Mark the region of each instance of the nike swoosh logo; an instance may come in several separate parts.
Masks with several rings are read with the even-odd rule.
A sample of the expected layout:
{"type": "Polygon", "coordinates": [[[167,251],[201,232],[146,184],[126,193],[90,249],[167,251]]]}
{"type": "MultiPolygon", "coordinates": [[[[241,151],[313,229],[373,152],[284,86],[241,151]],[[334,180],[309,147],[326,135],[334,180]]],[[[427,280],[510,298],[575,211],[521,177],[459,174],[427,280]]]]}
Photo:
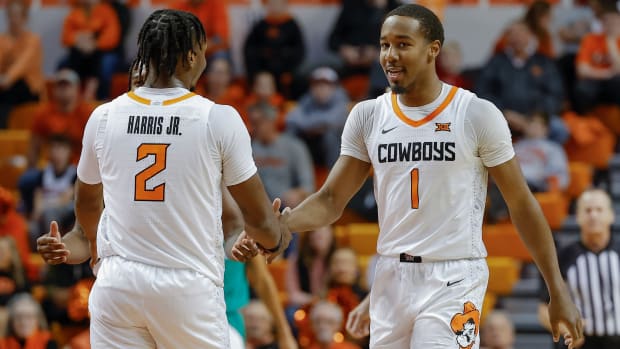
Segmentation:
{"type": "Polygon", "coordinates": [[[380,132],[383,134],[385,134],[392,131],[393,130],[399,126],[394,126],[396,127],[393,127],[389,129],[384,129],[380,132]]]}
{"type": "Polygon", "coordinates": [[[459,283],[463,281],[464,279],[465,278],[455,281],[451,281],[447,282],[447,287],[450,287],[459,283]]]}

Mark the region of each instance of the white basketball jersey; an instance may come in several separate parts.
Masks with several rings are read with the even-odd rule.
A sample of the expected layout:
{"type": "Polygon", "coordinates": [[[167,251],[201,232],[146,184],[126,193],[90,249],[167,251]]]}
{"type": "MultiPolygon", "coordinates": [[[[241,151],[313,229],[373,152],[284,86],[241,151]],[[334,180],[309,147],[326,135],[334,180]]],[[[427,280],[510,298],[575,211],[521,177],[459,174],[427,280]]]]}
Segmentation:
{"type": "Polygon", "coordinates": [[[217,105],[184,89],[153,89],[139,88],[136,93],[130,92],[98,108],[91,117],[85,131],[84,147],[78,168],[78,176],[84,183],[103,183],[105,206],[98,232],[98,251],[101,257],[119,255],[127,259],[155,266],[196,270],[222,285],[223,279],[223,237],[221,221],[222,200],[221,185],[233,185],[246,180],[257,171],[252,159],[249,136],[238,114],[230,107],[217,105]]]}
{"type": "MultiPolygon", "coordinates": [[[[431,108],[407,108],[399,106],[396,94],[387,93],[359,108],[368,110],[360,128],[354,126],[355,120],[348,120],[348,129],[357,129],[358,139],[362,137],[364,144],[347,141],[349,131],[345,129],[342,154],[353,156],[372,163],[374,174],[374,189],[378,207],[380,232],[377,248],[380,255],[395,256],[405,252],[429,260],[443,260],[485,257],[486,253],[482,240],[481,231],[486,196],[487,174],[485,164],[479,155],[480,145],[467,120],[472,99],[481,102],[473,93],[445,84],[438,99],[430,104],[431,108]],[[407,114],[415,115],[419,118],[410,118],[407,114]]],[[[508,160],[514,156],[507,127],[497,133],[508,136],[501,149],[502,155],[494,161],[493,166],[508,160]]],[[[506,121],[495,107],[494,114],[489,114],[487,118],[501,118],[500,124],[506,121]]]]}

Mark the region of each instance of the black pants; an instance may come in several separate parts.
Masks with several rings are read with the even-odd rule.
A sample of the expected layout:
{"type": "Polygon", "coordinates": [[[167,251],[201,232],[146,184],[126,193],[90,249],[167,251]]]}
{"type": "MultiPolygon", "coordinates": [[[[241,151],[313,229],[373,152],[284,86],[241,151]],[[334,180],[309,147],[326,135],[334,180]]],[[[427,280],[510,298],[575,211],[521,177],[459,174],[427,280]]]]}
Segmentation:
{"type": "Polygon", "coordinates": [[[39,97],[31,92],[29,87],[23,79],[16,82],[6,90],[0,90],[0,129],[4,129],[7,128],[8,118],[10,111],[14,106],[25,103],[39,100],[39,97]]]}
{"type": "Polygon", "coordinates": [[[575,91],[574,95],[575,101],[575,110],[580,114],[584,114],[592,110],[593,107],[603,104],[615,104],[620,106],[620,84],[620,75],[607,80],[594,80],[586,79],[578,80],[575,86],[575,91]]]}

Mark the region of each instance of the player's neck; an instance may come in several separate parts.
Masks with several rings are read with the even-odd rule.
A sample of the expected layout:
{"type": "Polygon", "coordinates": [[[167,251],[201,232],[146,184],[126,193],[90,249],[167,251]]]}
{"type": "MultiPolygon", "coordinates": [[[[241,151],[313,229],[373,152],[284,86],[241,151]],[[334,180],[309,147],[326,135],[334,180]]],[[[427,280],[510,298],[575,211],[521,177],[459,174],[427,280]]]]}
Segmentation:
{"type": "Polygon", "coordinates": [[[427,77],[423,77],[418,81],[417,81],[410,86],[405,93],[399,94],[399,101],[406,106],[411,107],[416,107],[426,105],[433,102],[440,94],[442,89],[443,83],[434,73],[432,76],[427,77]]]}
{"type": "Polygon", "coordinates": [[[190,89],[190,83],[179,78],[175,76],[170,77],[164,76],[160,74],[157,78],[149,74],[150,75],[146,80],[143,86],[150,88],[157,88],[161,89],[166,88],[181,88],[190,89]]]}

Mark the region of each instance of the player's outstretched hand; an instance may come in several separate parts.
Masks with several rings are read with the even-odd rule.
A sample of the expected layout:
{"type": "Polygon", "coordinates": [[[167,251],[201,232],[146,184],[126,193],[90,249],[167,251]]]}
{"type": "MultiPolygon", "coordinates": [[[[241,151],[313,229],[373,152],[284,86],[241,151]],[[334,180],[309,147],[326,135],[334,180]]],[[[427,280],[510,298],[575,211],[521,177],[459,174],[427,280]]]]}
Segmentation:
{"type": "Polygon", "coordinates": [[[369,300],[369,294],[362,302],[349,313],[346,324],[346,329],[349,334],[354,338],[359,339],[368,336],[370,332],[369,300]]]}
{"type": "Polygon", "coordinates": [[[570,298],[566,289],[560,291],[558,296],[552,298],[549,304],[549,316],[554,342],[558,342],[561,334],[563,335],[565,342],[569,349],[580,348],[584,341],[583,328],[583,320],[580,315],[578,310],[570,298]]]}
{"type": "Polygon", "coordinates": [[[259,253],[259,249],[255,241],[249,237],[244,230],[239,236],[231,250],[231,256],[233,260],[244,263],[247,262],[254,257],[259,253]]]}
{"type": "Polygon", "coordinates": [[[56,221],[52,221],[50,225],[50,232],[42,236],[37,239],[37,250],[46,263],[53,265],[61,264],[67,262],[70,252],[62,241],[58,228],[58,225],[56,221]]]}
{"type": "Polygon", "coordinates": [[[287,220],[290,213],[290,207],[285,208],[282,212],[279,211],[281,204],[281,198],[277,198],[273,201],[272,206],[275,214],[278,219],[281,237],[279,242],[278,249],[274,252],[270,252],[263,249],[262,252],[265,256],[268,264],[272,262],[280,255],[284,252],[290,243],[292,238],[292,234],[288,228],[287,220]]]}

